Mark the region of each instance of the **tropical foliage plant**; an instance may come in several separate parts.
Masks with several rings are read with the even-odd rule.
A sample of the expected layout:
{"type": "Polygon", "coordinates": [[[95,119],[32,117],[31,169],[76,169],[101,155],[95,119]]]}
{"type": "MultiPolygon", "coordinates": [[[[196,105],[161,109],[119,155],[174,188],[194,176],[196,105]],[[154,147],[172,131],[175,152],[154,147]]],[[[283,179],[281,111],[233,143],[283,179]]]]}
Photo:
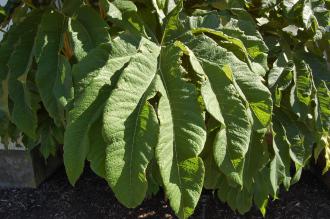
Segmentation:
{"type": "Polygon", "coordinates": [[[330,53],[329,0],[257,0],[253,1],[243,0],[133,0],[95,1],[67,0],[63,1],[9,1],[1,11],[1,27],[10,24],[0,45],[0,136],[4,142],[21,132],[28,147],[32,148],[38,145],[45,157],[54,154],[58,145],[64,145],[64,162],[69,181],[74,185],[83,171],[86,159],[95,173],[106,180],[120,202],[128,208],[137,207],[146,197],[157,193],[161,186],[172,208],[179,218],[187,218],[193,213],[203,188],[214,190],[221,201],[227,202],[230,207],[242,214],[248,211],[254,203],[264,215],[269,198],[277,198],[279,189],[282,183],[286,189],[299,180],[302,170],[321,155],[328,161],[324,171],[330,167],[330,80],[329,61],[330,53]]]}

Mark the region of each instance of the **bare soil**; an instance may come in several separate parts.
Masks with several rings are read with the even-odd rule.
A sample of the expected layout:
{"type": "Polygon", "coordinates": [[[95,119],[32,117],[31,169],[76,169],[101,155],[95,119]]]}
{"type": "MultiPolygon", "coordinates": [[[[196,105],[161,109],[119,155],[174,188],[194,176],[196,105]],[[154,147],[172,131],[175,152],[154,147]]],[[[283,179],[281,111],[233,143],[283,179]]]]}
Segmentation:
{"type": "MultiPolygon", "coordinates": [[[[144,201],[143,204],[135,209],[128,209],[121,205],[116,199],[105,181],[97,177],[87,168],[74,188],[68,183],[63,167],[50,178],[46,181],[37,189],[0,189],[0,219],[37,218],[45,219],[58,218],[77,218],[81,219],[88,218],[118,218],[122,219],[127,218],[176,218],[168,203],[164,198],[163,192],[152,198],[144,201]]],[[[302,179],[287,192],[281,191],[280,200],[270,201],[266,218],[330,218],[330,194],[326,187],[313,175],[307,171],[303,173],[302,179]]],[[[230,218],[263,218],[258,210],[254,208],[247,214],[242,216],[234,212],[225,204],[218,201],[211,191],[204,191],[200,201],[192,218],[197,219],[230,218]]]]}

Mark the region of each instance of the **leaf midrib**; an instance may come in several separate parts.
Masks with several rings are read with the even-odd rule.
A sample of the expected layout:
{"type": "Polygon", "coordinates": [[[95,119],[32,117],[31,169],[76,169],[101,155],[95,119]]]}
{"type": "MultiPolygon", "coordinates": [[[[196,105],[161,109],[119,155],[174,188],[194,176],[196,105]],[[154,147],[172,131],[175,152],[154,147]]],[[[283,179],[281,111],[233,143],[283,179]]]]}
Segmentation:
{"type": "MultiPolygon", "coordinates": [[[[175,161],[175,163],[178,175],[179,181],[179,186],[180,192],[182,189],[182,185],[180,169],[178,163],[178,159],[176,141],[176,137],[174,131],[173,133],[173,150],[175,161]]],[[[158,71],[159,70],[163,83],[162,83],[167,94],[168,96],[169,94],[169,92],[166,83],[163,82],[165,81],[164,78],[163,73],[160,66],[159,67],[158,71]]],[[[170,100],[170,98],[168,98],[168,100],[170,107],[171,112],[173,115],[173,109],[172,104],[170,100]]],[[[175,129],[175,123],[172,115],[171,117],[172,122],[173,126],[173,129],[175,129]]],[[[159,65],[161,65],[162,54],[160,54],[159,59],[159,65]]],[[[183,199],[182,195],[180,196],[181,202],[183,202],[183,199]]],[[[180,212],[180,209],[179,210],[180,212]]]]}

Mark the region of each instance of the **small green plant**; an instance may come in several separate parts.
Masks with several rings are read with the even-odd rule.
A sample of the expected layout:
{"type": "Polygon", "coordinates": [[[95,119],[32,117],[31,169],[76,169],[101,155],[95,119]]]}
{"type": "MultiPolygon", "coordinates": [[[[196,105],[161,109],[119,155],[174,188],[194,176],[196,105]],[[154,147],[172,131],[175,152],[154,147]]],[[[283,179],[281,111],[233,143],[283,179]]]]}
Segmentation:
{"type": "Polygon", "coordinates": [[[10,139],[12,127],[24,133],[26,144],[34,146],[41,142],[40,150],[47,156],[58,145],[64,144],[64,162],[69,181],[74,185],[83,171],[87,159],[93,171],[106,180],[120,202],[130,208],[137,207],[146,197],[158,193],[159,186],[163,188],[171,206],[179,218],[187,218],[193,213],[203,188],[215,190],[220,200],[228,203],[231,208],[243,214],[254,204],[265,214],[268,198],[277,198],[280,185],[284,185],[286,189],[299,180],[303,168],[307,166],[314,151],[316,160],[323,149],[327,162],[326,171],[330,166],[330,147],[329,143],[330,115],[329,68],[327,61],[329,54],[329,1],[301,0],[293,1],[193,0],[144,0],[85,1],[73,0],[69,1],[50,1],[37,5],[25,0],[9,13],[4,10],[6,17],[2,24],[14,21],[0,45],[0,114],[2,139],[10,139]]]}

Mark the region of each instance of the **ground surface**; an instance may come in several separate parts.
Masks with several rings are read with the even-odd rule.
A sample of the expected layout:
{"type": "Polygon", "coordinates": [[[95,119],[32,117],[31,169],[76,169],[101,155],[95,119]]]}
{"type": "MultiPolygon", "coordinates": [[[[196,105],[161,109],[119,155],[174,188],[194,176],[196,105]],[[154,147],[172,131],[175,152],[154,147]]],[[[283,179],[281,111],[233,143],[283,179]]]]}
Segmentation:
{"type": "MultiPolygon", "coordinates": [[[[151,199],[147,200],[139,207],[133,210],[128,210],[116,201],[115,197],[104,181],[94,175],[90,170],[86,170],[74,189],[70,186],[67,180],[63,169],[60,169],[54,176],[41,185],[39,189],[0,189],[0,219],[37,218],[47,219],[54,218],[117,218],[176,218],[161,194],[151,199]]],[[[279,200],[271,202],[268,208],[267,218],[330,218],[330,194],[326,187],[317,180],[310,172],[305,172],[300,182],[291,188],[289,192],[282,192],[279,200]]],[[[232,212],[228,206],[219,202],[210,192],[204,192],[202,196],[193,218],[209,219],[216,218],[261,218],[260,213],[255,209],[246,215],[241,216],[232,212]]]]}

